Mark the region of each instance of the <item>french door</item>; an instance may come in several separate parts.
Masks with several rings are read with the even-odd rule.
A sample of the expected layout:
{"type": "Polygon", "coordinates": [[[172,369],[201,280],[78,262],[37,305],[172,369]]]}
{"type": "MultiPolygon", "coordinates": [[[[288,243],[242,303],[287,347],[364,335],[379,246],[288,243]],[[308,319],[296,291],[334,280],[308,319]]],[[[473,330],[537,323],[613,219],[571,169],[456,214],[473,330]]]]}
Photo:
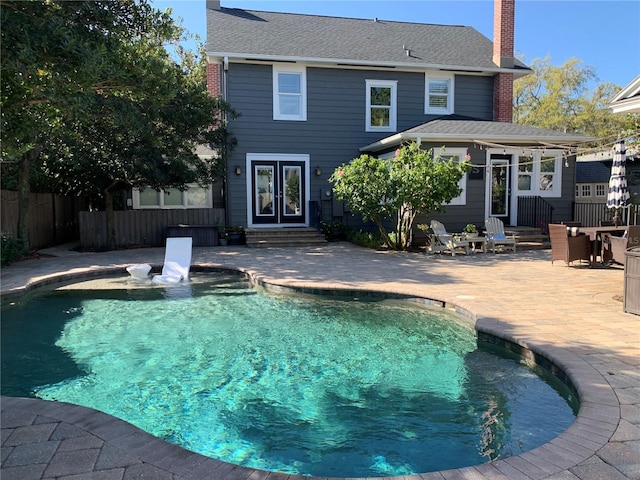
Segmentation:
{"type": "Polygon", "coordinates": [[[250,164],[251,170],[251,186],[250,190],[251,198],[252,224],[306,224],[306,163],[302,161],[272,160],[252,160],[250,164]]]}
{"type": "Polygon", "coordinates": [[[489,216],[500,218],[505,224],[510,224],[510,203],[511,199],[510,172],[510,164],[512,156],[507,154],[491,154],[490,161],[490,193],[489,216]]]}

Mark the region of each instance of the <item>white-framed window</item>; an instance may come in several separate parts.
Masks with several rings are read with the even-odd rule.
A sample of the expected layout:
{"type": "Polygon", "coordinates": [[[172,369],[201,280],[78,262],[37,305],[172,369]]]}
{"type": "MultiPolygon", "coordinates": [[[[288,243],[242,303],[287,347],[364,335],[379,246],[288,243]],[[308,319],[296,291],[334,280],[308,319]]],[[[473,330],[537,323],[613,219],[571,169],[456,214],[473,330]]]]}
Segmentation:
{"type": "Polygon", "coordinates": [[[194,184],[189,184],[186,190],[182,191],[176,188],[162,189],[158,191],[152,188],[138,189],[133,189],[132,196],[133,209],[179,209],[202,208],[212,208],[213,204],[212,197],[212,193],[210,188],[204,188],[194,184]]]}
{"type": "Polygon", "coordinates": [[[557,172],[560,171],[558,159],[554,156],[542,156],[540,160],[539,177],[538,189],[542,192],[552,192],[557,189],[559,182],[557,172]]]}
{"type": "MultiPolygon", "coordinates": [[[[562,172],[561,152],[555,153],[547,153],[543,155],[539,152],[534,151],[532,152],[526,152],[517,156],[518,160],[517,170],[518,168],[517,186],[518,192],[529,195],[535,195],[543,197],[559,197],[561,194],[562,172]]],[[[576,196],[580,195],[581,191],[576,189],[576,196]]]]}
{"type": "Polygon", "coordinates": [[[273,120],[307,121],[307,114],[306,69],[304,66],[290,65],[282,65],[274,64],[273,69],[273,120]]]}
{"type": "Polygon", "coordinates": [[[591,197],[592,193],[591,192],[591,185],[589,184],[581,184],[580,187],[580,197],[591,197]]]}
{"type": "MultiPolygon", "coordinates": [[[[445,148],[441,150],[434,149],[433,152],[434,157],[439,155],[441,160],[446,161],[453,160],[457,162],[463,162],[468,152],[466,148],[445,148]]],[[[467,174],[465,173],[459,181],[458,184],[462,191],[460,195],[447,204],[449,205],[466,205],[466,194],[467,174]]]]}
{"type": "Polygon", "coordinates": [[[533,187],[533,177],[534,173],[533,162],[533,158],[525,155],[518,156],[518,190],[522,192],[530,192],[533,187]]]}
{"type": "Polygon", "coordinates": [[[608,193],[608,184],[596,184],[595,187],[595,196],[598,197],[603,198],[601,197],[606,197],[608,193]]]}
{"type": "Polygon", "coordinates": [[[425,73],[425,114],[431,114],[446,115],[454,113],[454,75],[433,74],[425,73]]]}
{"type": "Polygon", "coordinates": [[[397,81],[381,80],[366,80],[366,119],[365,130],[368,132],[395,132],[397,123],[397,81]]]}

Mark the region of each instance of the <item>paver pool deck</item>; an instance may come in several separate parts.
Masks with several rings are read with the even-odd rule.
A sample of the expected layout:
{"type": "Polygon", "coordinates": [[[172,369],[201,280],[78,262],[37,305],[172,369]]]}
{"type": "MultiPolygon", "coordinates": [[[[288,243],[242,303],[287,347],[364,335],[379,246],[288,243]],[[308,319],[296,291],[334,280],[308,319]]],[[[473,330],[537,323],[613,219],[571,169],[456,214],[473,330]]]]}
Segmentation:
{"type": "MultiPolygon", "coordinates": [[[[552,441],[524,454],[483,465],[407,477],[403,480],[484,479],[514,479],[595,480],[640,479],[640,316],[624,313],[622,301],[624,274],[623,268],[566,267],[564,262],[551,263],[549,251],[448,256],[372,251],[341,242],[318,247],[251,249],[243,247],[194,247],[192,266],[238,269],[257,281],[290,288],[368,290],[425,297],[439,301],[446,308],[455,306],[475,323],[477,329],[524,346],[558,366],[572,380],[582,401],[578,417],[569,429],[552,441]]],[[[290,480],[306,478],[266,472],[223,463],[168,444],[120,420],[94,410],[59,402],[1,397],[2,442],[0,479],[51,479],[80,480],[151,479],[290,480]]],[[[57,249],[48,252],[58,256],[18,262],[1,270],[1,291],[4,302],[36,286],[67,280],[125,272],[126,265],[145,262],[160,268],[164,255],[163,247],[98,253],[80,253],[57,249]]]]}

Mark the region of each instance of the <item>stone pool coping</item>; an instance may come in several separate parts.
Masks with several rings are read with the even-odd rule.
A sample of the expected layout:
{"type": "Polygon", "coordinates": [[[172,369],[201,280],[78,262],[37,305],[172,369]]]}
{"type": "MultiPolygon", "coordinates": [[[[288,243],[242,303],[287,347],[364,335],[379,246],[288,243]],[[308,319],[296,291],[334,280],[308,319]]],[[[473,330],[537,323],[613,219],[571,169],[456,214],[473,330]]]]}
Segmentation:
{"type": "MultiPolygon", "coordinates": [[[[473,321],[477,330],[519,345],[563,371],[577,388],[581,403],[579,415],[569,429],[548,443],[526,453],[489,464],[409,477],[427,479],[543,479],[640,478],[640,379],[638,349],[640,317],[622,312],[622,304],[614,298],[622,289],[623,273],[621,269],[568,268],[557,262],[551,266],[548,252],[527,252],[448,257],[376,252],[343,243],[311,248],[254,250],[248,249],[194,248],[193,264],[203,269],[218,268],[242,271],[258,283],[296,289],[320,290],[339,289],[351,291],[369,290],[433,299],[445,308],[454,306],[473,321]]],[[[121,478],[145,471],[154,478],[225,479],[297,478],[289,475],[262,472],[209,459],[161,441],[122,421],[91,409],[54,402],[2,397],[2,479],[26,470],[43,468],[38,478],[75,474],[74,479],[121,478]],[[127,462],[106,461],[115,458],[127,458],[127,462]],[[80,463],[91,470],[78,471],[80,463]],[[76,436],[65,437],[64,431],[76,436]]],[[[131,251],[82,254],[22,262],[2,270],[2,299],[7,301],[35,288],[68,280],[124,273],[124,268],[131,263],[150,263],[157,268],[162,263],[163,249],[143,249],[131,251]]]]}

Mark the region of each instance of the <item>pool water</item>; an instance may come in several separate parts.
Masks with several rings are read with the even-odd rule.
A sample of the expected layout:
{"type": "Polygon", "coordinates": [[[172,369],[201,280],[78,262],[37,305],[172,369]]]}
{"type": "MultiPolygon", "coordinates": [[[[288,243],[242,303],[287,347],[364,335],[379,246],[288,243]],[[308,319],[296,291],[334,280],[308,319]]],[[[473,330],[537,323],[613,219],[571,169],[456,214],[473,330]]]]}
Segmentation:
{"type": "Polygon", "coordinates": [[[341,477],[394,476],[457,468],[518,454],[545,443],[565,430],[575,418],[575,400],[563,385],[519,364],[517,360],[478,348],[473,329],[447,311],[434,311],[402,301],[297,295],[275,295],[252,287],[242,276],[208,273],[185,285],[147,288],[128,280],[130,288],[97,291],[78,288],[55,291],[2,309],[2,394],[64,401],[91,407],[123,419],[163,439],[208,456],[249,467],[294,474],[341,477]]]}

